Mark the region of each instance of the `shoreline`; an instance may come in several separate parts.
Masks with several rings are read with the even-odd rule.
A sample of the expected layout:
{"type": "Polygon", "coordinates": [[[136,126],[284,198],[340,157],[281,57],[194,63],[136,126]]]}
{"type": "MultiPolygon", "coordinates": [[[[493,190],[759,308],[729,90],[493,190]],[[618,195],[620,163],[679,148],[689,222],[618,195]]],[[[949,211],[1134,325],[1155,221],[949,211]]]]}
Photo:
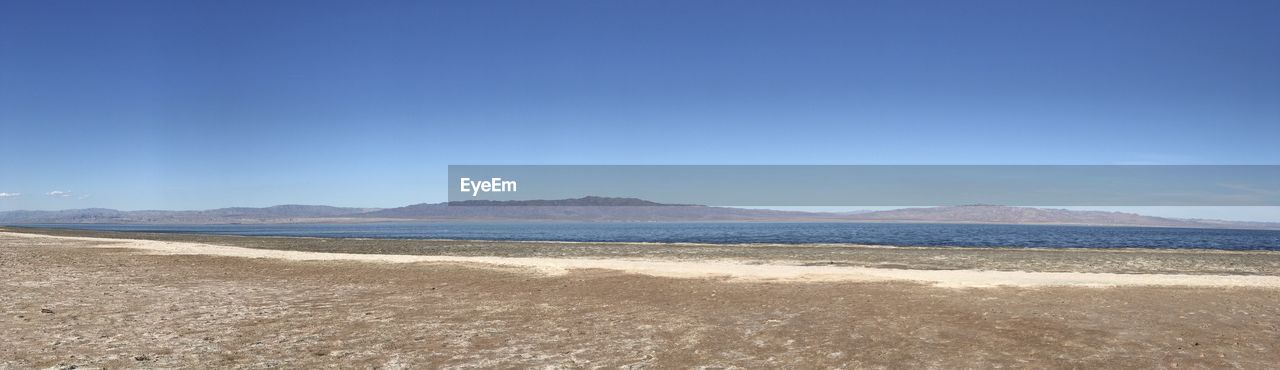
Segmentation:
{"type": "MultiPolygon", "coordinates": [[[[832,219],[787,219],[695,220],[646,221],[626,220],[580,220],[532,219],[454,219],[442,218],[438,219],[392,218],[300,218],[296,220],[225,223],[117,223],[105,222],[75,223],[41,223],[0,225],[0,227],[43,227],[49,225],[197,225],[201,226],[260,225],[345,225],[412,223],[506,223],[529,224],[566,223],[594,223],[605,224],[628,223],[793,223],[801,224],[814,223],[831,223],[838,224],[857,223],[880,224],[891,223],[910,224],[965,225],[1054,226],[1077,227],[1133,228],[1182,229],[1205,230],[1235,230],[1280,231],[1280,226],[1243,226],[1233,227],[1220,225],[1188,226],[1098,223],[1030,222],[947,221],[941,220],[913,220],[909,219],[897,220],[876,220],[872,219],[862,220],[832,219]]],[[[1249,222],[1268,223],[1268,221],[1252,221],[1218,220],[1228,222],[1249,222]]]]}
{"type": "Polygon", "coordinates": [[[573,270],[603,269],[650,276],[676,278],[706,278],[758,282],[869,282],[902,281],[922,283],[940,287],[959,288],[1074,286],[1083,287],[1150,286],[1280,288],[1280,276],[1256,275],[1127,274],[1121,273],[964,270],[935,270],[802,265],[778,263],[763,264],[731,259],[687,261],[645,259],[549,258],[485,256],[412,255],[336,253],[266,249],[186,242],[48,235],[4,231],[0,236],[31,239],[87,241],[90,248],[125,248],[165,255],[202,255],[228,257],[277,259],[293,261],[344,261],[390,263],[458,263],[520,268],[544,275],[564,275],[573,270]]]}
{"type": "Polygon", "coordinates": [[[519,242],[485,241],[451,241],[408,239],[362,239],[340,238],[228,236],[200,234],[93,231],[58,229],[25,229],[0,227],[0,231],[10,231],[59,236],[107,238],[118,240],[131,239],[221,245],[267,250],[386,255],[550,258],[577,258],[685,261],[729,260],[752,264],[772,264],[924,270],[967,270],[1141,274],[1209,275],[1280,275],[1280,252],[1183,249],[1105,249],[878,247],[850,245],[767,245],[667,244],[519,242]]]}
{"type": "MultiPolygon", "coordinates": [[[[1041,246],[993,246],[905,245],[807,242],[788,243],[748,242],[720,243],[676,242],[596,241],[525,240],[422,238],[331,237],[317,236],[217,234],[179,231],[128,231],[12,225],[0,225],[0,232],[27,233],[45,235],[91,235],[95,237],[117,239],[131,239],[139,236],[156,235],[195,236],[214,238],[310,239],[323,240],[434,242],[517,244],[614,245],[623,246],[719,247],[752,248],[784,247],[789,248],[804,248],[808,247],[823,248],[872,248],[895,249],[933,250],[1000,251],[1088,252],[1180,253],[1280,254],[1280,250],[1264,249],[1171,248],[1143,247],[1063,247],[1041,246]]],[[[1050,226],[1108,227],[1103,225],[1044,224],[1050,226]]],[[[1038,224],[985,224],[990,225],[1042,225],[1038,224]]],[[[1255,230],[1251,229],[1204,229],[1209,230],[1255,230]]],[[[1111,227],[1148,227],[1136,226],[1111,225],[1111,227]]],[[[1167,228],[1198,229],[1177,227],[1160,227],[1167,228]]],[[[1256,229],[1262,231],[1273,231],[1269,229],[1256,229]]]]}

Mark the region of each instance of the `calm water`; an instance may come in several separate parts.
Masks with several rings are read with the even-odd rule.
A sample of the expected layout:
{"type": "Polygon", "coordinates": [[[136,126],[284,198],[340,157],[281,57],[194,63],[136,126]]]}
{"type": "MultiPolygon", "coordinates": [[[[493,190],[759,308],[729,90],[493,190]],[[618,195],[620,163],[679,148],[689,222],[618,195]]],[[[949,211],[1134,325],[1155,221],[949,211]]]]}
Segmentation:
{"type": "Polygon", "coordinates": [[[390,223],[366,224],[225,225],[44,225],[40,226],[119,231],[176,232],[234,235],[438,239],[508,240],[628,242],[765,243],[851,243],[900,246],[933,246],[1091,248],[1129,247],[1174,248],[1253,249],[1280,250],[1280,231],[1125,227],[885,223],[734,223],[730,222],[680,223],[390,223]]]}

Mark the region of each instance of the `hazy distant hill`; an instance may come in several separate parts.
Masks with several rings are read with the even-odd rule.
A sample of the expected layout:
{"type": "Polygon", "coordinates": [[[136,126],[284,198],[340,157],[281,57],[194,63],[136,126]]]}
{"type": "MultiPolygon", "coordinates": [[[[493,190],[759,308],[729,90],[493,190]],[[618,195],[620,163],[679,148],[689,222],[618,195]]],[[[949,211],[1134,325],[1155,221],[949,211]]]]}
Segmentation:
{"type": "Polygon", "coordinates": [[[563,220],[596,221],[841,221],[1036,224],[1177,227],[1280,229],[1280,223],[1242,222],[1211,220],[1187,220],[1147,216],[1129,213],[980,205],[916,208],[908,208],[893,210],[831,213],[823,212],[797,212],[688,205],[668,205],[630,198],[587,197],[575,199],[502,202],[492,201],[470,201],[452,204],[421,204],[372,212],[357,216],[402,219],[435,220],[563,220]]]}
{"type": "MultiPolygon", "coordinates": [[[[991,223],[1012,224],[1068,224],[1091,225],[1120,225],[1174,227],[1190,227],[1231,226],[1239,223],[1224,221],[1217,221],[1213,224],[1195,220],[1183,220],[1117,212],[1088,211],[983,205],[918,208],[910,208],[854,214],[845,218],[852,220],[881,221],[945,222],[991,223]]],[[[1280,224],[1272,224],[1273,228],[1280,224]]]]}
{"type": "Polygon", "coordinates": [[[302,222],[333,218],[344,218],[377,210],[370,208],[352,208],[306,205],[281,205],[261,208],[238,207],[196,211],[169,211],[157,210],[123,211],[108,209],[85,209],[50,211],[16,211],[0,212],[0,223],[15,224],[50,223],[99,223],[186,224],[241,223],[265,223],[302,222]]]}
{"type": "Polygon", "coordinates": [[[1280,229],[1280,223],[1174,219],[1127,213],[981,205],[899,209],[884,211],[827,213],[749,209],[695,205],[669,205],[631,198],[586,197],[574,199],[517,201],[469,201],[453,203],[420,204],[388,209],[352,208],[300,205],[285,205],[262,208],[238,207],[199,211],[121,211],[109,209],[88,209],[53,211],[16,211],[0,212],[0,224],[71,223],[202,224],[336,222],[368,222],[402,220],[473,221],[625,221],[640,222],[673,221],[898,222],[914,222],[1089,225],[1262,229],[1280,229]]]}

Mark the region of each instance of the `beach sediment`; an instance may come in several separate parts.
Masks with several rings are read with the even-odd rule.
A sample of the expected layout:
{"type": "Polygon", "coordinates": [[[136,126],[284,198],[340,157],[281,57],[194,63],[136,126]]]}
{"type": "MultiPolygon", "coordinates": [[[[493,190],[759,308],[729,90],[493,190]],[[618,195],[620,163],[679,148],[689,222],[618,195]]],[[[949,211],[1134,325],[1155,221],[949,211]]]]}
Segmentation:
{"type": "MultiPolygon", "coordinates": [[[[194,242],[34,236],[0,233],[0,294],[0,333],[9,345],[0,350],[0,367],[178,367],[199,365],[222,367],[298,367],[339,364],[350,367],[793,367],[1226,367],[1265,368],[1280,362],[1280,288],[1229,284],[1228,278],[1270,282],[1273,274],[1176,275],[1218,283],[1198,286],[1185,280],[1158,284],[1093,284],[1083,281],[1025,284],[954,284],[849,273],[836,280],[813,271],[866,271],[865,267],[768,264],[760,261],[660,259],[644,261],[593,258],[493,257],[501,260],[470,260],[476,256],[341,254],[247,248],[194,242]],[[809,271],[798,275],[757,276],[762,272],[809,271]],[[667,275],[669,266],[682,266],[688,275],[667,275]]],[[[879,270],[919,273],[957,273],[968,270],[915,270],[900,268],[879,270]]],[[[1106,278],[1148,278],[1162,274],[1109,274],[1106,278]]],[[[967,271],[981,275],[1011,271],[967,271]]]]}

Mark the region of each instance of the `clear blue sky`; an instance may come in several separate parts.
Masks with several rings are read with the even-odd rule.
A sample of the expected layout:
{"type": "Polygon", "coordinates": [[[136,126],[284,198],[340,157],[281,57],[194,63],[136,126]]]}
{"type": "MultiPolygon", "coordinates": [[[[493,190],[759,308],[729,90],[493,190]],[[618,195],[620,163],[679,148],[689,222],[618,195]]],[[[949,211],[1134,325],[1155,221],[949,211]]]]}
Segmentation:
{"type": "Polygon", "coordinates": [[[293,203],[385,207],[444,200],[448,164],[1280,164],[1280,1],[449,1],[86,1],[4,0],[0,2],[0,194],[0,210],[105,207],[125,209],[189,209],[293,203]]]}

